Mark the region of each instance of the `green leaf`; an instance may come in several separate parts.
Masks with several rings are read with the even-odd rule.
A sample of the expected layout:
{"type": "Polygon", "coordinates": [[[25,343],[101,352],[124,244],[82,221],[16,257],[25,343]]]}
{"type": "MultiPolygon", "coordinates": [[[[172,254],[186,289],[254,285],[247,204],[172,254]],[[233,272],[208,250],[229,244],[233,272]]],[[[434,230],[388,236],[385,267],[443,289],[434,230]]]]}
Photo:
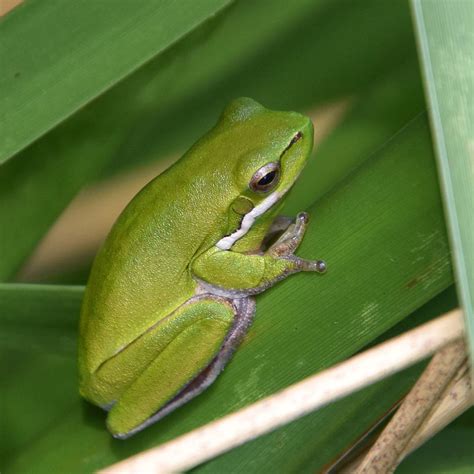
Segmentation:
{"type": "MultiPolygon", "coordinates": [[[[168,92],[166,106],[150,108],[150,114],[142,117],[134,128],[132,138],[114,164],[123,167],[129,166],[128,152],[133,150],[137,160],[149,160],[159,155],[181,152],[211,127],[227,102],[239,96],[253,97],[268,107],[283,110],[307,110],[318,105],[349,96],[358,96],[407,63],[416,62],[416,51],[413,39],[408,5],[402,2],[382,2],[375,0],[360,2],[348,2],[344,0],[293,1],[289,9],[286,0],[274,0],[270,10],[266,2],[238,2],[226,11],[225,19],[199,47],[193,54],[183,41],[180,52],[180,69],[163,71],[173,86],[168,92]],[[379,48],[370,47],[376,41],[379,48]],[[243,39],[240,31],[247,31],[243,39]],[[262,37],[261,29],[268,34],[262,37]]],[[[415,108],[421,95],[412,88],[413,95],[398,95],[399,103],[408,103],[413,99],[415,108]]],[[[160,83],[150,82],[147,92],[143,92],[151,102],[160,89],[160,83]]],[[[410,88],[409,83],[400,82],[401,89],[410,88]]],[[[188,43],[196,43],[195,38],[188,38],[188,43]]],[[[418,74],[413,67],[410,74],[418,74]]]]}
{"type": "Polygon", "coordinates": [[[465,317],[470,350],[472,374],[474,381],[474,221],[473,216],[474,200],[473,145],[474,117],[474,68],[472,62],[472,52],[474,48],[474,38],[472,34],[472,27],[474,23],[474,4],[468,0],[459,0],[455,2],[440,1],[412,0],[415,23],[417,29],[420,53],[423,69],[434,142],[437,153],[439,168],[455,266],[457,277],[456,281],[465,317]]]}
{"type": "MultiPolygon", "coordinates": [[[[298,192],[289,196],[282,212],[292,216],[302,208],[306,208],[329,191],[348,174],[359,166],[387,142],[406,124],[424,110],[423,92],[415,61],[408,61],[382,78],[380,82],[375,83],[369,91],[359,97],[346,118],[320,146],[316,148],[297,184],[298,192]]],[[[318,128],[317,121],[314,128],[318,128]]]]}
{"type": "MultiPolygon", "coordinates": [[[[378,424],[402,398],[415,383],[427,363],[423,362],[353,394],[326,407],[317,413],[312,414],[281,430],[280,438],[284,435],[286,439],[295,439],[295,447],[289,451],[299,454],[288,458],[288,468],[285,472],[319,472],[325,467],[331,464],[378,424]],[[298,451],[298,442],[307,449],[300,455],[298,451]],[[286,430],[292,430],[291,434],[286,430]]],[[[394,337],[452,309],[458,305],[453,285],[372,342],[370,346],[394,337]]],[[[377,436],[377,429],[373,435],[377,436]]],[[[267,443],[272,443],[270,438],[267,443]]]]}
{"type": "MultiPolygon", "coordinates": [[[[307,108],[330,99],[363,91],[390,71],[398,68],[397,58],[402,62],[415,58],[415,51],[411,35],[409,12],[406,5],[398,2],[383,3],[373,0],[368,3],[321,0],[317,2],[302,0],[294,1],[289,9],[286,0],[277,0],[270,10],[265,2],[239,2],[198,29],[101,96],[26,149],[0,170],[0,281],[10,279],[60,213],[81,187],[99,176],[166,153],[181,151],[192,143],[213,123],[227,101],[239,95],[250,95],[270,106],[293,109],[307,108]],[[376,40],[380,49],[369,47],[376,40]]],[[[22,6],[14,15],[20,15],[22,6]]]]}
{"type": "MultiPolygon", "coordinates": [[[[67,204],[83,185],[95,178],[120,146],[125,132],[140,110],[149,107],[135,98],[137,83],[129,80],[119,85],[66,121],[45,137],[34,143],[0,168],[0,268],[0,281],[11,278],[24,260],[67,204]]],[[[173,16],[176,22],[176,31],[169,36],[155,35],[152,30],[143,45],[160,40],[154,46],[156,52],[163,50],[185,33],[194,25],[202,21],[217,10],[208,8],[201,8],[201,16],[197,15],[196,7],[189,9],[197,17],[183,30],[186,21],[191,21],[187,14],[173,16]]],[[[48,3],[48,9],[36,9],[37,1],[20,7],[6,18],[4,25],[11,32],[8,37],[13,41],[16,28],[23,28],[23,16],[29,18],[30,7],[34,23],[36,11],[51,13],[51,21],[62,26],[68,25],[56,19],[66,4],[59,2],[48,3]]],[[[100,28],[102,21],[106,21],[110,29],[116,27],[109,16],[103,17],[109,9],[102,4],[91,9],[82,1],[74,5],[82,10],[84,19],[97,8],[102,12],[96,22],[92,21],[90,27],[100,28]]],[[[120,8],[112,9],[114,15],[122,13],[126,22],[131,20],[130,26],[135,34],[142,35],[134,22],[137,18],[133,15],[127,20],[126,8],[134,8],[135,2],[124,2],[124,12],[120,8]]],[[[77,59],[76,70],[78,83],[82,83],[84,73],[95,76],[94,69],[83,69],[83,63],[77,59]]],[[[40,36],[52,49],[56,44],[50,41],[49,30],[42,22],[36,26],[44,33],[40,36]]],[[[21,53],[19,59],[35,61],[36,55],[21,53]]],[[[5,113],[2,117],[8,117],[12,126],[22,129],[13,119],[15,115],[9,116],[5,113]]],[[[44,96],[44,100],[54,100],[48,95],[56,95],[56,89],[51,89],[50,94],[44,96]]],[[[41,54],[57,55],[45,46],[41,54]]],[[[137,9],[137,15],[146,13],[147,7],[137,9]]],[[[14,136],[3,126],[4,136],[14,136]]],[[[49,111],[50,107],[44,104],[39,110],[49,111]]],[[[122,51],[116,48],[115,55],[121,57],[122,51]]],[[[47,68],[41,74],[52,74],[47,68]]],[[[171,8],[182,8],[174,4],[169,4],[171,8]]],[[[8,96],[5,100],[12,100],[15,96],[12,90],[13,97],[8,96]]],[[[33,36],[27,36],[32,41],[38,40],[33,36]]],[[[9,55],[9,51],[2,51],[3,55],[9,55]]],[[[17,57],[9,56],[12,62],[17,57]]]]}
{"type": "Polygon", "coordinates": [[[47,354],[60,354],[74,357],[76,353],[77,316],[79,305],[82,300],[84,287],[78,286],[43,285],[13,284],[0,284],[0,324],[2,329],[0,333],[0,347],[18,350],[25,348],[29,351],[47,354]]]}
{"type": "MultiPolygon", "coordinates": [[[[452,278],[442,213],[426,120],[422,115],[393,137],[391,141],[332,191],[307,210],[317,216],[306,235],[300,253],[308,258],[325,257],[329,267],[327,275],[300,274],[296,275],[258,297],[256,320],[242,346],[218,381],[198,398],[157,424],[125,442],[111,439],[104,426],[105,413],[81,401],[73,388],[75,376],[70,366],[54,367],[54,372],[44,370],[41,388],[34,392],[36,404],[41,407],[42,398],[64,386],[63,398],[72,404],[59,416],[52,408],[49,426],[29,427],[27,434],[17,432],[18,443],[11,439],[8,472],[23,472],[34,464],[37,472],[88,472],[169,439],[248,404],[349,356],[422,305],[452,283],[452,278]]],[[[289,454],[281,449],[282,441],[289,438],[281,434],[279,443],[270,435],[238,449],[239,469],[261,472],[263,466],[269,459],[276,464],[289,454]]],[[[12,382],[9,413],[21,412],[22,398],[30,396],[12,382]]],[[[307,453],[313,443],[314,433],[306,429],[298,446],[307,453]]],[[[19,360],[15,353],[25,351],[21,338],[12,337],[18,346],[6,354],[5,361],[19,360]]],[[[28,367],[26,360],[17,376],[26,380],[36,377],[37,369],[28,367]]],[[[218,467],[237,464],[226,464],[226,455],[214,461],[218,467]]],[[[46,355],[43,363],[49,368],[46,355]]]]}
{"type": "MultiPolygon", "coordinates": [[[[266,317],[266,323],[257,319],[255,326],[265,325],[260,335],[273,332],[271,345],[256,347],[254,353],[269,361],[261,373],[266,374],[273,366],[281,371],[272,374],[287,385],[296,381],[295,371],[301,377],[311,375],[301,367],[295,368],[303,358],[309,358],[316,372],[352,354],[438,293],[452,281],[448,251],[427,124],[424,117],[419,117],[394,137],[388,144],[338,187],[310,208],[317,217],[299,251],[301,255],[326,258],[329,272],[319,281],[304,283],[289,282],[286,294],[262,295],[259,309],[266,317]],[[276,334],[275,325],[287,327],[276,334]],[[427,297],[420,302],[417,295],[427,297]],[[299,286],[290,289],[291,283],[299,286]]],[[[323,444],[328,439],[317,434],[329,428],[334,450],[311,461],[321,469],[342,447],[333,439],[338,436],[347,443],[347,433],[341,436],[340,429],[357,408],[349,403],[335,420],[336,409],[313,414],[306,418],[250,443],[214,460],[201,468],[205,472],[223,472],[238,464],[240,472],[260,472],[263,468],[276,471],[283,465],[283,472],[299,472],[302,464],[306,464],[317,442],[323,444]]],[[[404,394],[410,383],[409,377],[398,387],[381,384],[379,388],[388,394],[377,406],[371,402],[381,392],[369,390],[354,400],[366,407],[374,405],[374,415],[361,418],[366,423],[373,422],[404,394]]]]}
{"type": "Polygon", "coordinates": [[[0,141],[0,163],[21,150],[83,106],[164,50],[194,28],[229,4],[231,0],[187,0],[178,3],[168,0],[157,2],[136,2],[132,0],[122,0],[113,6],[108,2],[89,2],[85,0],[77,0],[71,3],[58,0],[43,2],[31,0],[18,7],[0,23],[0,61],[4,72],[0,77],[0,107],[2,111],[0,126],[4,139],[0,141]]]}

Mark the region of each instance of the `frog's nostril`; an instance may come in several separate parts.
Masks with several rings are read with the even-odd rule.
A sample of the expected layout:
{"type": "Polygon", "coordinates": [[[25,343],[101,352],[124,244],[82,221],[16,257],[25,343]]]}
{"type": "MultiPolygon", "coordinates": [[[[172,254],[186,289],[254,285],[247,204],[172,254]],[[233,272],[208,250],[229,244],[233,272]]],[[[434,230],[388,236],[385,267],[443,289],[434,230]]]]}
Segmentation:
{"type": "Polygon", "coordinates": [[[293,138],[291,141],[290,145],[291,145],[295,143],[303,137],[303,133],[302,132],[298,132],[293,138]]]}

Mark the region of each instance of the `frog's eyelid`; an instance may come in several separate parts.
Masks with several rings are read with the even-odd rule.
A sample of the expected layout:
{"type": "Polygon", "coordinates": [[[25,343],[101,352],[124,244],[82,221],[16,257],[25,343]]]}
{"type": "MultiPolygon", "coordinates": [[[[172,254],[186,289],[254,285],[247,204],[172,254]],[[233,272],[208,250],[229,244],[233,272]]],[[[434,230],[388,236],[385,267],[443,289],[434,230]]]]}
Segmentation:
{"type": "Polygon", "coordinates": [[[249,188],[253,191],[259,193],[266,193],[272,189],[273,189],[276,184],[279,180],[280,170],[280,162],[269,162],[257,170],[252,177],[249,183],[249,188]],[[266,177],[269,173],[275,173],[274,177],[269,183],[265,184],[259,182],[266,177]]]}

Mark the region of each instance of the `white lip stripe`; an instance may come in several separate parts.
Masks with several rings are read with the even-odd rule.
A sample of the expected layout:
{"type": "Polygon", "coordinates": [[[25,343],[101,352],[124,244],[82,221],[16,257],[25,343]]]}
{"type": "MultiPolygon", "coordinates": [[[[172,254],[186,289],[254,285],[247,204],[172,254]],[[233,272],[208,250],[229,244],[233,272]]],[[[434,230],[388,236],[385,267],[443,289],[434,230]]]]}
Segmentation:
{"type": "Polygon", "coordinates": [[[235,242],[245,235],[253,225],[258,216],[264,213],[279,200],[281,196],[279,192],[274,192],[263,201],[243,217],[240,228],[230,235],[223,238],[217,242],[216,246],[222,250],[229,250],[235,242]]]}

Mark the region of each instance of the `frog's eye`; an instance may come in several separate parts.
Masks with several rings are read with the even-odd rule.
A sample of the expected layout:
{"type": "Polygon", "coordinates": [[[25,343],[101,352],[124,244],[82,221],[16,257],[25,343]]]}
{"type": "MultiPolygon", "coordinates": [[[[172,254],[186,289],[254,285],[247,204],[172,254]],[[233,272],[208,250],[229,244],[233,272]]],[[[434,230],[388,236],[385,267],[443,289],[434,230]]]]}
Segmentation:
{"type": "Polygon", "coordinates": [[[277,184],[279,180],[280,176],[280,164],[277,162],[272,162],[265,165],[255,172],[249,184],[251,190],[258,192],[267,192],[273,189],[277,184]]]}

